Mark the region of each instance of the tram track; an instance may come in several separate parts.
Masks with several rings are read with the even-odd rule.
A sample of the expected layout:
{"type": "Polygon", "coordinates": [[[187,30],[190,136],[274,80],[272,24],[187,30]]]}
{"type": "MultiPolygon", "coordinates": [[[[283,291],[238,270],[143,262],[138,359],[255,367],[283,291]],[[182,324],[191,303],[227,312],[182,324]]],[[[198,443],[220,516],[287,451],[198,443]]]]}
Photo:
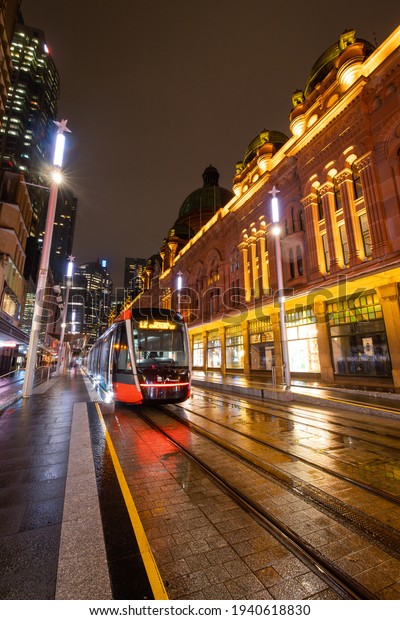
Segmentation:
{"type": "MultiPolygon", "coordinates": [[[[267,407],[260,407],[259,402],[251,408],[242,403],[238,404],[238,400],[225,395],[213,396],[208,395],[204,397],[199,390],[200,397],[209,402],[219,405],[222,403],[240,409],[254,413],[268,414],[277,416],[286,421],[290,415],[291,422],[295,418],[299,418],[299,423],[302,425],[304,418],[308,427],[312,428],[321,429],[321,424],[327,427],[328,423],[326,417],[319,414],[320,409],[310,404],[308,409],[303,409],[298,405],[288,404],[282,405],[275,403],[269,402],[267,407]],[[314,423],[310,419],[310,409],[313,413],[314,423]]],[[[368,436],[373,436],[375,443],[390,448],[383,442],[377,442],[376,430],[369,420],[369,426],[361,426],[358,419],[349,419],[347,411],[346,425],[336,418],[333,422],[328,422],[349,431],[350,430],[364,433],[368,436]],[[351,425],[347,424],[351,421],[351,425]]],[[[392,439],[400,443],[398,434],[385,433],[380,432],[380,437],[388,439],[392,439]]],[[[340,431],[326,428],[326,430],[332,434],[341,435],[340,431]]],[[[362,438],[361,441],[368,441],[368,439],[362,438]]],[[[332,415],[337,416],[337,410],[332,415]]],[[[198,391],[194,389],[194,394],[198,391]]],[[[397,413],[392,409],[393,413],[397,413]]]]}
{"type": "MultiPolygon", "coordinates": [[[[168,409],[165,413],[193,431],[211,440],[243,462],[261,472],[272,480],[284,486],[288,491],[296,494],[344,524],[353,528],[361,535],[368,535],[384,550],[400,560],[400,532],[342,501],[291,474],[290,475],[251,453],[228,442],[188,420],[183,419],[173,413],[168,409]]],[[[356,485],[368,492],[393,503],[400,504],[400,500],[396,497],[394,503],[391,495],[380,493],[375,489],[366,488],[347,478],[342,478],[348,482],[356,485]]],[[[268,443],[259,440],[234,429],[228,429],[256,442],[271,447],[268,443]]],[[[332,475],[330,469],[318,467],[320,471],[332,475]]],[[[285,453],[283,449],[278,449],[280,453],[285,453]]],[[[214,422],[225,428],[229,428],[216,422],[214,422]]]]}
{"type": "MultiPolygon", "coordinates": [[[[296,451],[283,448],[271,442],[256,437],[245,432],[224,424],[219,421],[209,418],[185,405],[184,407],[176,405],[178,408],[204,419],[231,432],[241,436],[258,444],[267,447],[280,453],[309,465],[322,472],[333,476],[341,480],[349,483],[382,499],[384,499],[397,505],[400,505],[400,498],[392,494],[377,488],[351,477],[347,476],[340,472],[332,470],[324,466],[319,464],[314,461],[296,453],[296,451]]],[[[178,416],[179,422],[191,424],[201,430],[200,426],[191,421],[182,419],[178,416]]]]}
{"type": "MultiPolygon", "coordinates": [[[[198,467],[222,490],[249,514],[269,533],[296,557],[338,594],[340,598],[350,600],[363,600],[376,599],[377,597],[354,578],[346,573],[333,562],[301,537],[291,528],[242,490],[228,480],[214,469],[210,464],[206,462],[176,438],[158,423],[154,419],[150,414],[145,413],[145,408],[141,408],[136,414],[151,428],[165,437],[177,450],[198,467]]],[[[161,412],[171,418],[170,411],[161,406],[161,412]]],[[[182,420],[177,420],[182,424],[182,420]]],[[[193,428],[190,432],[195,432],[193,428]]]]}

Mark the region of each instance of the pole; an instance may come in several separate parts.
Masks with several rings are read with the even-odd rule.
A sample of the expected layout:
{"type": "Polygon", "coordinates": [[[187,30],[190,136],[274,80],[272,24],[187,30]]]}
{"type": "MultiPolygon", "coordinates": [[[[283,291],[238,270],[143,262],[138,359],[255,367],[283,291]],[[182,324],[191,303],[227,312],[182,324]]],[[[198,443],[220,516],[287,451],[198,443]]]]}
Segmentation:
{"type": "Polygon", "coordinates": [[[60,373],[63,348],[65,333],[67,314],[68,305],[69,297],[69,288],[70,290],[69,280],[67,280],[66,290],[65,297],[64,306],[61,321],[61,327],[59,348],[55,375],[56,377],[60,373]]]}
{"type": "MultiPolygon", "coordinates": [[[[61,327],[59,348],[55,375],[58,376],[60,370],[64,370],[64,368],[61,368],[61,363],[62,359],[66,325],[67,315],[68,310],[69,292],[72,284],[73,264],[74,257],[69,255],[68,260],[68,266],[66,280],[66,289],[63,312],[61,319],[61,327]]],[[[65,366],[65,359],[64,364],[65,366]]]]}
{"type": "Polygon", "coordinates": [[[287,389],[290,389],[291,381],[289,361],[289,355],[285,317],[284,283],[283,282],[281,248],[280,235],[276,233],[275,238],[275,246],[277,269],[278,285],[279,308],[281,337],[282,355],[284,370],[284,382],[287,389]]]}
{"type": "Polygon", "coordinates": [[[272,195],[272,221],[274,224],[275,246],[276,262],[278,285],[279,309],[281,338],[282,358],[284,369],[283,378],[286,389],[290,389],[291,384],[291,380],[289,360],[289,355],[285,317],[285,306],[284,291],[283,272],[279,220],[279,205],[277,197],[278,191],[274,185],[270,192],[272,195]]]}
{"type": "Polygon", "coordinates": [[[57,201],[58,189],[58,184],[54,179],[51,185],[48,207],[43,246],[40,264],[38,282],[33,315],[32,326],[30,336],[24,381],[22,393],[23,397],[30,397],[32,393],[33,387],[35,366],[36,366],[37,351],[42,320],[44,296],[48,275],[49,259],[53,233],[53,228],[57,201]]]}
{"type": "Polygon", "coordinates": [[[60,172],[62,164],[65,136],[63,135],[65,131],[71,131],[66,127],[67,121],[63,119],[62,121],[52,121],[58,126],[53,163],[54,169],[52,177],[46,221],[43,246],[40,264],[37,289],[35,299],[35,303],[27,359],[22,395],[25,398],[30,397],[33,390],[34,374],[36,363],[39,338],[42,319],[44,297],[47,280],[52,239],[58,192],[58,184],[60,180],[60,172]]]}

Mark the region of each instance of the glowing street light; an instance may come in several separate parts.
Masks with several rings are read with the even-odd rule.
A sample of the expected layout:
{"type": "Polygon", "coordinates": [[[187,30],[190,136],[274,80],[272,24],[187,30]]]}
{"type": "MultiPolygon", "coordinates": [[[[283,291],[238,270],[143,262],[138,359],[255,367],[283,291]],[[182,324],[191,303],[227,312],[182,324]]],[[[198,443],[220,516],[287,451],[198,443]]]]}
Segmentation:
{"type": "Polygon", "coordinates": [[[26,366],[24,381],[22,392],[24,398],[31,396],[33,388],[35,366],[36,366],[37,351],[43,310],[44,297],[48,274],[49,262],[57,200],[58,192],[58,186],[61,180],[61,171],[65,141],[64,132],[70,132],[66,125],[68,121],[63,119],[59,122],[53,121],[58,126],[53,162],[54,169],[51,183],[47,214],[43,245],[41,257],[33,317],[26,366]]]}
{"type": "Polygon", "coordinates": [[[178,273],[177,281],[178,301],[177,306],[177,310],[180,314],[181,297],[182,281],[182,273],[180,270],[178,273]]]}
{"type": "Polygon", "coordinates": [[[290,389],[291,381],[287,335],[285,316],[285,303],[284,292],[283,273],[281,249],[279,219],[280,221],[279,206],[277,196],[278,191],[274,185],[272,189],[269,193],[272,194],[272,220],[273,226],[272,231],[275,237],[275,247],[278,283],[278,292],[280,313],[280,325],[283,367],[284,367],[284,382],[286,389],[290,389]]]}

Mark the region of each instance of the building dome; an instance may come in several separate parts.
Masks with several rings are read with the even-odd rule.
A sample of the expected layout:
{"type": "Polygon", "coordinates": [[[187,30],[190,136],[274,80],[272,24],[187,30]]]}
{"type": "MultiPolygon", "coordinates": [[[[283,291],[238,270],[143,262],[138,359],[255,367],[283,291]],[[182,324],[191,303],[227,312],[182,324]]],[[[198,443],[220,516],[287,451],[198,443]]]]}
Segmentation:
{"type": "Polygon", "coordinates": [[[229,202],[234,194],[229,190],[218,186],[219,176],[218,170],[210,164],[203,172],[203,187],[191,192],[183,202],[179,212],[178,220],[187,218],[192,215],[198,217],[201,213],[205,216],[202,223],[206,222],[212,214],[229,202]]]}
{"type": "Polygon", "coordinates": [[[357,43],[363,45],[363,54],[364,58],[368,57],[374,50],[375,46],[365,40],[357,38],[355,30],[350,30],[344,32],[340,37],[339,41],[330,46],[323,54],[321,54],[311,69],[304,92],[305,97],[309,96],[318,84],[321,83],[333,68],[337,67],[337,62],[338,58],[346,48],[357,43]]]}
{"type": "Polygon", "coordinates": [[[281,132],[277,131],[272,131],[264,129],[261,133],[256,136],[250,143],[246,151],[243,161],[244,166],[257,156],[260,148],[265,144],[270,144],[274,146],[278,150],[285,144],[288,139],[286,135],[281,132]]]}

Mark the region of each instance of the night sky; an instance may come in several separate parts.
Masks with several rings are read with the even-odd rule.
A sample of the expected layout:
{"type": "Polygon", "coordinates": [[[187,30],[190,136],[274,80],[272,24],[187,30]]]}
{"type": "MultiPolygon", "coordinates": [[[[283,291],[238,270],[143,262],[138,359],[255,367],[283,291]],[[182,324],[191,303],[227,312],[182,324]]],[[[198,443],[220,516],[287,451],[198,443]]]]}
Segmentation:
{"type": "Polygon", "coordinates": [[[148,258],[158,251],[186,196],[203,184],[202,173],[210,163],[220,171],[220,185],[231,189],[236,162],[242,159],[248,145],[263,129],[278,130],[290,136],[289,123],[292,92],[303,89],[312,65],[345,29],[355,28],[359,37],[380,44],[400,23],[399,0],[341,0],[331,3],[255,0],[113,0],[22,0],[22,12],[26,24],[43,30],[61,78],[61,96],[58,119],[66,118],[72,133],[68,135],[68,164],[64,170],[78,201],[78,214],[73,253],[78,264],[107,257],[114,284],[122,285],[125,256],[148,258]]]}

